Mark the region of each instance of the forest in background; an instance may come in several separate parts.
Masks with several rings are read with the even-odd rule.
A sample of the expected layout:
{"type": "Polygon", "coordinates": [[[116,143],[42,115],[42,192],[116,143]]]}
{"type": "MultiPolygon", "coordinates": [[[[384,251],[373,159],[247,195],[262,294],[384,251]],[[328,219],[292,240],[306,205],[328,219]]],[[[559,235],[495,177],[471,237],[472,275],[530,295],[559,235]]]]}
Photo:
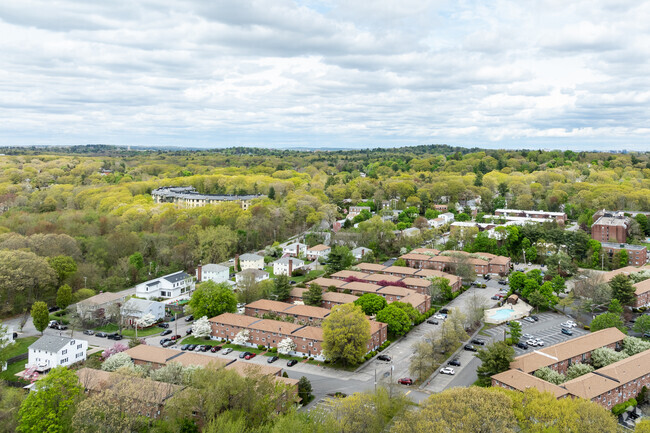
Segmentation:
{"type": "MultiPolygon", "coordinates": [[[[193,151],[135,150],[106,146],[0,149],[0,268],[0,315],[22,313],[35,299],[53,303],[58,286],[68,283],[79,296],[88,294],[84,287],[95,291],[124,289],[154,276],[183,269],[191,272],[198,263],[216,263],[246,251],[254,251],[302,232],[341,219],[349,202],[395,200],[397,209],[413,208],[423,217],[435,202],[463,202],[480,196],[482,211],[488,214],[501,207],[557,211],[562,209],[586,231],[596,209],[650,211],[650,159],[648,153],[619,154],[561,151],[515,151],[468,149],[437,145],[392,149],[302,152],[244,148],[193,151]],[[218,194],[266,194],[245,211],[234,202],[189,209],[180,209],[171,204],[154,205],[150,193],[155,188],[168,185],[193,186],[200,192],[218,194]]],[[[371,220],[354,230],[359,240],[372,241],[377,231],[395,229],[391,222],[380,227],[371,220]]],[[[393,241],[375,245],[377,256],[397,254],[407,244],[393,241]]],[[[509,253],[518,254],[519,244],[494,246],[509,253]]],[[[576,259],[585,259],[591,253],[586,247],[576,259]]],[[[587,242],[587,232],[580,230],[576,236],[587,242]]]]}

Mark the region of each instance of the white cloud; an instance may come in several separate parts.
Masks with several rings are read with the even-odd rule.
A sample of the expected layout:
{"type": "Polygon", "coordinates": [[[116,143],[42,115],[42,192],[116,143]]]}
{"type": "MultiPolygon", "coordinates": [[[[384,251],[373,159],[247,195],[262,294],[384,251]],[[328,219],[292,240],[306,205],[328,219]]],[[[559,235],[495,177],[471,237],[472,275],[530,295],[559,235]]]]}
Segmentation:
{"type": "Polygon", "coordinates": [[[523,3],[512,0],[451,2],[444,0],[359,1],[341,0],[224,0],[209,2],[198,0],[126,0],[104,3],[64,0],[56,3],[40,0],[0,3],[0,144],[89,143],[203,145],[256,145],[363,146],[444,143],[499,146],[603,145],[606,150],[614,145],[644,149],[650,108],[650,45],[650,2],[611,0],[576,1],[544,0],[523,3]]]}

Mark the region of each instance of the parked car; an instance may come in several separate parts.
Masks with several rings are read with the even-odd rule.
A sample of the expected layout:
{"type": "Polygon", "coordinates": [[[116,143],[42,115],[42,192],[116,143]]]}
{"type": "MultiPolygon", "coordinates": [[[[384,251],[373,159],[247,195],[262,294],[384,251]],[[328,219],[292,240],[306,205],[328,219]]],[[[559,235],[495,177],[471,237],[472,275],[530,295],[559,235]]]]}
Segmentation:
{"type": "Polygon", "coordinates": [[[162,345],[165,345],[163,344],[169,341],[172,341],[168,338],[164,338],[160,339],[159,343],[162,345]]]}
{"type": "Polygon", "coordinates": [[[441,369],[440,372],[442,374],[454,375],[455,373],[454,369],[449,367],[445,367],[441,369]]]}
{"type": "Polygon", "coordinates": [[[490,298],[493,300],[501,300],[499,299],[501,298],[496,295],[495,295],[490,298]]]}
{"type": "Polygon", "coordinates": [[[390,362],[391,361],[391,357],[387,355],[383,354],[377,357],[378,360],[390,362]]]}
{"type": "Polygon", "coordinates": [[[527,340],[530,339],[534,339],[534,336],[530,334],[526,333],[522,335],[522,338],[527,340]]]}
{"type": "Polygon", "coordinates": [[[516,345],[518,347],[522,349],[527,350],[529,347],[526,343],[522,342],[518,342],[516,345]]]}
{"type": "Polygon", "coordinates": [[[190,344],[188,348],[189,351],[194,351],[198,346],[195,344],[190,344]]]}
{"type": "Polygon", "coordinates": [[[59,309],[59,307],[55,306],[48,308],[48,312],[52,313],[58,311],[59,309]]]}
{"type": "Polygon", "coordinates": [[[291,367],[297,364],[297,361],[295,360],[290,360],[287,362],[287,366],[290,367],[291,367]]]}
{"type": "Polygon", "coordinates": [[[650,338],[650,332],[647,332],[643,334],[643,337],[646,338],[650,338]]]}
{"type": "Polygon", "coordinates": [[[446,319],[446,315],[444,314],[436,314],[432,317],[435,319],[441,320],[445,320],[446,319]]]}
{"type": "Polygon", "coordinates": [[[438,313],[444,314],[448,314],[449,312],[448,308],[443,308],[439,310],[438,313]]]}
{"type": "Polygon", "coordinates": [[[566,328],[572,328],[577,326],[574,322],[570,322],[569,321],[561,323],[561,327],[566,328]]]}
{"type": "Polygon", "coordinates": [[[543,346],[545,345],[544,341],[538,338],[536,339],[535,340],[537,344],[537,346],[543,346]]]}
{"type": "Polygon", "coordinates": [[[186,335],[188,335],[192,334],[192,329],[190,328],[186,330],[186,335]]]}
{"type": "Polygon", "coordinates": [[[189,322],[194,320],[194,319],[193,315],[190,315],[185,318],[185,322],[189,322]]]}
{"type": "Polygon", "coordinates": [[[85,330],[84,329],[83,334],[88,335],[94,335],[94,331],[92,330],[85,330]]]}
{"type": "Polygon", "coordinates": [[[477,351],[476,347],[470,344],[466,344],[464,347],[464,350],[468,351],[477,352],[477,351]]]}
{"type": "Polygon", "coordinates": [[[530,315],[532,316],[528,316],[531,317],[533,320],[538,321],[539,321],[539,317],[536,315],[530,315]]]}
{"type": "Polygon", "coordinates": [[[245,357],[244,359],[249,360],[255,357],[257,355],[254,353],[248,353],[245,357]]]}
{"type": "Polygon", "coordinates": [[[244,359],[244,357],[248,355],[251,352],[246,351],[241,353],[240,353],[239,357],[240,359],[244,359]]]}
{"type": "Polygon", "coordinates": [[[63,324],[60,324],[55,326],[55,329],[60,330],[65,330],[69,328],[67,326],[63,324]]]}
{"type": "Polygon", "coordinates": [[[188,344],[184,344],[179,348],[184,351],[188,349],[190,345],[188,344]]]}
{"type": "Polygon", "coordinates": [[[482,346],[486,344],[486,341],[482,339],[476,338],[471,340],[471,343],[482,346]]]}
{"type": "Polygon", "coordinates": [[[406,385],[411,385],[413,384],[413,380],[410,378],[400,378],[398,381],[399,384],[406,385]]]}
{"type": "Polygon", "coordinates": [[[123,338],[122,334],[114,333],[112,334],[108,334],[107,338],[113,340],[122,340],[123,338]]]}
{"type": "Polygon", "coordinates": [[[181,335],[177,335],[179,334],[175,335],[174,335],[169,338],[172,340],[177,340],[181,338],[181,335]]]}
{"type": "Polygon", "coordinates": [[[175,344],[176,344],[176,342],[172,340],[170,340],[166,342],[161,346],[165,347],[169,347],[175,344]]]}
{"type": "Polygon", "coordinates": [[[530,339],[526,341],[526,343],[528,346],[535,347],[537,346],[537,344],[536,340],[532,339],[530,339]]]}
{"type": "Polygon", "coordinates": [[[165,329],[169,328],[169,324],[164,322],[162,322],[157,324],[158,327],[165,328],[165,329]]]}
{"type": "Polygon", "coordinates": [[[483,276],[484,279],[489,281],[491,278],[492,277],[488,274],[487,274],[483,276]]]}
{"type": "Polygon", "coordinates": [[[498,281],[498,284],[502,285],[506,285],[508,284],[507,280],[503,279],[502,279],[498,281]]]}
{"type": "Polygon", "coordinates": [[[52,320],[48,323],[48,327],[52,328],[56,328],[60,323],[60,322],[56,320],[52,320]]]}
{"type": "Polygon", "coordinates": [[[455,358],[447,362],[447,365],[456,366],[461,366],[461,364],[458,358],[455,358]]]}
{"type": "Polygon", "coordinates": [[[160,335],[163,336],[169,335],[172,334],[172,330],[168,329],[167,329],[163,331],[162,331],[160,335]]]}
{"type": "Polygon", "coordinates": [[[97,332],[95,335],[96,337],[105,338],[107,337],[107,333],[103,332],[97,332]]]}
{"type": "Polygon", "coordinates": [[[210,346],[208,345],[201,345],[199,348],[200,351],[203,352],[208,352],[206,351],[210,350],[210,346]]]}
{"type": "Polygon", "coordinates": [[[275,356],[272,356],[267,359],[267,363],[272,363],[278,360],[279,358],[280,357],[273,355],[275,356]]]}
{"type": "Polygon", "coordinates": [[[573,335],[573,331],[569,330],[571,329],[566,328],[562,328],[561,331],[562,334],[569,335],[569,336],[573,335]]]}
{"type": "Polygon", "coordinates": [[[234,350],[231,348],[225,348],[222,353],[223,354],[228,354],[232,352],[234,350]]]}
{"type": "Polygon", "coordinates": [[[214,346],[212,346],[210,350],[212,353],[216,353],[217,351],[221,350],[222,346],[218,345],[214,346]]]}
{"type": "Polygon", "coordinates": [[[425,322],[429,324],[437,325],[439,324],[439,320],[429,319],[425,322]]]}
{"type": "Polygon", "coordinates": [[[535,320],[530,317],[525,317],[522,319],[530,323],[535,323],[535,320]]]}

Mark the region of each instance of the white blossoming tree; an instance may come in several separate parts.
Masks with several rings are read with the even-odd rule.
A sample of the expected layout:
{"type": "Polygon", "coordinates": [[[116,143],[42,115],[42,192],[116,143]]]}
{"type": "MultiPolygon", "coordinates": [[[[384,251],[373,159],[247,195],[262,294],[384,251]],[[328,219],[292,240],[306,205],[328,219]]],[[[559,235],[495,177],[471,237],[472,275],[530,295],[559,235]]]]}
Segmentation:
{"type": "Polygon", "coordinates": [[[284,338],[277,346],[278,352],[281,354],[287,355],[288,354],[296,349],[296,345],[292,339],[290,338],[284,338]]]}
{"type": "Polygon", "coordinates": [[[133,367],[134,365],[132,360],[130,356],[124,352],[120,352],[111,356],[103,362],[102,366],[102,370],[112,372],[117,370],[123,367],[133,367]]]}
{"type": "Polygon", "coordinates": [[[137,320],[136,319],[135,325],[141,328],[146,328],[152,326],[156,321],[156,319],[154,315],[150,313],[148,313],[137,320]]]}
{"type": "Polygon", "coordinates": [[[207,316],[203,316],[195,321],[192,326],[192,335],[198,338],[210,336],[211,332],[211,327],[209,322],[207,316]]]}
{"type": "Polygon", "coordinates": [[[240,331],[235,337],[232,342],[237,345],[243,345],[249,341],[250,337],[250,331],[246,329],[240,331]]]}

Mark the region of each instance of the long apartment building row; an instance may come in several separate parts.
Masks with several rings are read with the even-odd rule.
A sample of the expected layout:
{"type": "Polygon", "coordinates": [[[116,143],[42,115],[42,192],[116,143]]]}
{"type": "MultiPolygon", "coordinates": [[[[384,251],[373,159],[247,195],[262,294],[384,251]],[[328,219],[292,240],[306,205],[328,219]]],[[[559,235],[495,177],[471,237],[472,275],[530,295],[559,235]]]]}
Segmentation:
{"type": "MultiPolygon", "coordinates": [[[[259,318],[250,316],[230,313],[225,313],[209,320],[212,327],[211,338],[219,340],[233,340],[238,333],[245,330],[249,330],[249,339],[246,344],[252,347],[262,345],[271,348],[276,347],[282,341],[288,338],[294,342],[295,350],[291,353],[296,355],[313,357],[318,360],[323,360],[322,350],[323,336],[322,328],[313,326],[296,324],[288,322],[259,318]]],[[[371,336],[366,346],[368,352],[375,350],[387,340],[387,324],[369,320],[371,336]]]]}
{"type": "Polygon", "coordinates": [[[543,392],[550,392],[558,398],[578,397],[590,400],[608,409],[631,398],[636,397],[644,386],[650,386],[650,349],[558,385],[547,382],[534,376],[534,372],[543,367],[548,367],[564,374],[568,367],[575,363],[587,363],[591,358],[591,353],[599,347],[620,348],[625,335],[615,328],[609,328],[518,357],[512,362],[510,370],[492,376],[492,385],[514,390],[524,391],[532,386],[543,392]]]}
{"type": "Polygon", "coordinates": [[[340,271],[331,275],[332,279],[343,280],[347,282],[364,282],[381,286],[392,285],[389,283],[397,283],[396,286],[404,286],[409,289],[425,294],[429,293],[432,284],[429,279],[433,277],[442,277],[448,279],[453,291],[459,290],[462,285],[462,280],[460,277],[444,272],[431,269],[421,269],[404,266],[386,266],[375,264],[361,263],[355,266],[359,271],[346,270],[340,271]]]}
{"type": "Polygon", "coordinates": [[[505,275],[510,271],[511,265],[511,261],[509,257],[499,256],[489,253],[475,253],[471,254],[463,251],[451,251],[443,253],[435,249],[419,248],[401,256],[406,261],[407,266],[420,269],[433,269],[447,272],[454,273],[459,260],[457,256],[467,256],[467,262],[474,266],[475,273],[480,275],[491,274],[505,275]]]}

